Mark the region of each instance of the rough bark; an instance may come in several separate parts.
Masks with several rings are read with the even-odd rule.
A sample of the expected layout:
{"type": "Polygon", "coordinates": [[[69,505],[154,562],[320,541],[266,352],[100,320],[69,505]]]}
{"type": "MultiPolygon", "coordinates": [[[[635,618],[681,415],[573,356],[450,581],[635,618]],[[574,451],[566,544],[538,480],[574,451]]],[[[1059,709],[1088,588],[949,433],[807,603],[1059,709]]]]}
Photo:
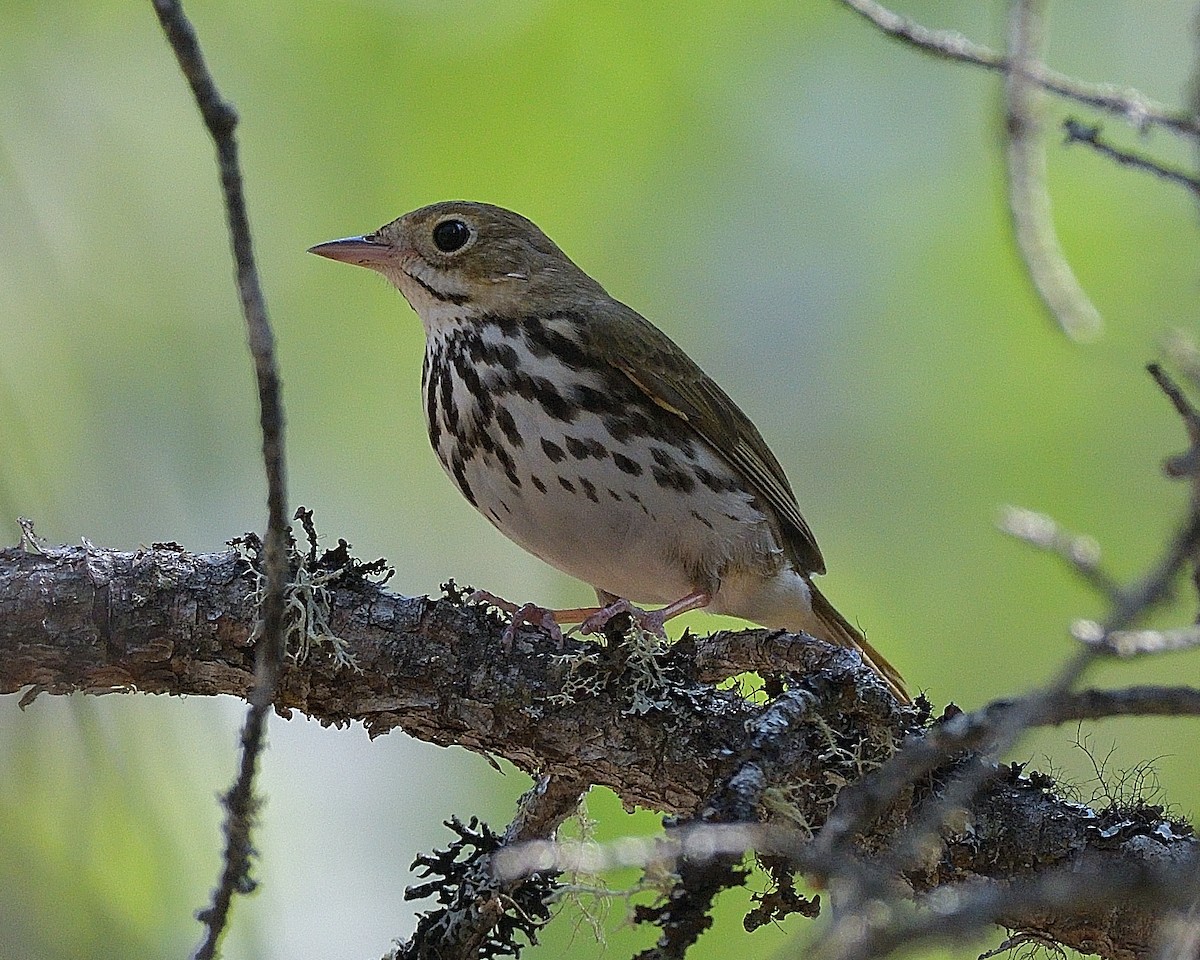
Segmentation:
{"type": "MultiPolygon", "coordinates": [[[[462,602],[398,596],[350,570],[330,585],[329,625],[355,659],[358,669],[342,666],[322,647],[284,670],[275,707],[282,712],[296,709],[329,725],[361,720],[374,736],[398,727],[418,739],[506,758],[530,774],[611,788],[626,802],[694,819],[714,795],[743,818],[771,819],[818,829],[834,804],[838,788],[879,765],[899,742],[919,736],[925,717],[897,705],[853,654],[803,637],[758,630],[682,640],[650,671],[626,650],[568,639],[563,650],[535,630],[520,631],[510,649],[500,641],[503,625],[493,612],[462,602]],[[730,672],[773,664],[795,671],[790,692],[760,704],[699,679],[695,665],[709,678],[715,662],[730,672]]],[[[122,553],[86,546],[37,551],[0,550],[0,693],[121,692],[246,696],[253,682],[254,576],[240,553],[191,554],[172,544],[122,553]]],[[[1062,798],[1049,778],[1001,765],[941,847],[904,878],[917,893],[953,883],[1025,881],[1063,868],[1160,874],[1164,867],[1197,863],[1197,842],[1186,824],[1169,821],[1157,807],[1099,812],[1062,798]]],[[[1147,955],[1160,913],[1137,897],[1099,910],[1028,906],[1001,916],[1004,925],[1119,960],[1147,955]]],[[[884,850],[922,801],[938,791],[956,765],[979,762],[961,755],[909,789],[857,842],[866,855],[884,850]]]]}

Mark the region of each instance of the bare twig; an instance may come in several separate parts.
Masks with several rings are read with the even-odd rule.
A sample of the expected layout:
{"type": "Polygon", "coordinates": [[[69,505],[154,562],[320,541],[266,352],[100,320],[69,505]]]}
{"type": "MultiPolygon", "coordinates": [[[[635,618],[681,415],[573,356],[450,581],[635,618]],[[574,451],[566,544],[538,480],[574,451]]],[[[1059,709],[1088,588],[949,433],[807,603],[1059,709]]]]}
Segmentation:
{"type": "Polygon", "coordinates": [[[1065,134],[1064,142],[1068,145],[1082,143],[1092,148],[1096,152],[1121,165],[1147,171],[1167,181],[1183,186],[1196,194],[1200,195],[1200,179],[1183,171],[1168,167],[1146,156],[1116,147],[1104,141],[1101,137],[1101,127],[1097,124],[1085,124],[1073,118],[1067,118],[1063,123],[1065,134]]]}
{"type": "Polygon", "coordinates": [[[1200,646],[1200,627],[1196,626],[1168,629],[1121,630],[1106,632],[1092,620],[1081,620],[1072,625],[1072,633],[1082,642],[1097,645],[1103,652],[1122,658],[1181,651],[1200,646]]]}
{"type": "MultiPolygon", "coordinates": [[[[512,879],[549,869],[594,873],[624,867],[661,865],[669,869],[678,858],[741,854],[751,850],[788,856],[806,870],[824,874],[832,871],[837,861],[823,859],[823,846],[803,844],[804,832],[763,823],[693,823],[667,831],[660,837],[622,839],[606,845],[536,841],[518,844],[497,855],[496,864],[500,877],[512,879]]],[[[1086,690],[1068,694],[1045,705],[1045,711],[1033,719],[1030,726],[1051,726],[1117,717],[1200,717],[1200,688],[1184,686],[1139,686],[1112,690],[1086,690]]],[[[976,712],[957,714],[909,742],[893,761],[862,781],[863,786],[874,780],[915,782],[956,753],[986,748],[1017,701],[996,700],[976,712]]]]}
{"type": "Polygon", "coordinates": [[[1190,445],[1188,450],[1181,454],[1168,458],[1164,463],[1163,469],[1167,476],[1174,478],[1190,477],[1200,480],[1200,413],[1170,376],[1156,363],[1152,363],[1147,366],[1147,370],[1172,403],[1184,423],[1190,445]]]}
{"type": "MultiPolygon", "coordinates": [[[[1192,138],[1200,138],[1200,118],[1195,113],[1171,108],[1156,102],[1137,91],[1106,84],[1091,84],[1079,81],[1052,70],[1039,62],[1026,67],[1030,81],[1050,93],[1121,117],[1141,130],[1155,125],[1192,138]]],[[[939,58],[970,64],[1008,74],[1015,66],[1005,54],[973,42],[956,32],[928,28],[895,13],[874,0],[837,0],[859,14],[889,36],[939,58]]]]}
{"type": "Polygon", "coordinates": [[[272,333],[254,259],[235,136],[237,113],[221,96],[206,65],[198,39],[178,0],[152,0],[157,17],[189,84],[205,124],[215,144],[236,271],[236,283],[243,310],[258,387],[263,456],[268,486],[268,520],[264,553],[266,584],[261,610],[262,624],[256,659],[255,686],[241,738],[241,758],[237,779],[223,799],[227,814],[225,822],[226,844],[222,873],[210,906],[199,914],[207,930],[194,955],[199,960],[215,957],[226,923],[233,894],[254,888],[249,876],[251,824],[255,809],[253,786],[258,757],[263,747],[267,716],[275,698],[285,651],[283,628],[284,593],[288,572],[283,408],[272,333]]]}
{"type": "MultiPolygon", "coordinates": [[[[1025,730],[1055,716],[1055,705],[1069,700],[1069,692],[1103,650],[1099,644],[1084,645],[1046,686],[997,710],[992,717],[960,716],[901,749],[878,770],[841,792],[838,803],[814,841],[817,859],[833,859],[855,836],[875,822],[908,786],[963,748],[986,748],[987,755],[998,756],[1010,749],[1025,730]]],[[[1191,513],[1155,567],[1140,581],[1118,593],[1107,621],[1099,628],[1103,636],[1123,629],[1148,609],[1165,599],[1169,586],[1200,542],[1200,513],[1191,513]]],[[[909,832],[907,840],[897,847],[896,868],[918,855],[931,836],[935,836],[946,816],[965,805],[988,775],[989,766],[980,762],[950,787],[909,832]]]]}
{"type": "MultiPolygon", "coordinates": [[[[1138,686],[1114,690],[1087,690],[1074,693],[1051,705],[1050,711],[1038,718],[1038,724],[1044,726],[1121,716],[1200,716],[1200,689],[1193,687],[1138,686]]],[[[988,714],[1002,704],[992,704],[983,711],[988,714]]]]}
{"type": "MultiPolygon", "coordinates": [[[[1011,926],[1013,917],[1038,913],[1048,919],[1066,913],[1101,914],[1152,906],[1155,910],[1187,906],[1190,891],[1179,881],[1190,874],[1193,864],[1187,864],[1133,865],[1122,868],[1082,869],[1077,866],[1008,884],[986,884],[939,889],[925,899],[929,909],[909,916],[880,904],[873,914],[861,917],[858,923],[838,925],[816,954],[824,960],[862,960],[885,956],[900,948],[908,950],[923,943],[944,942],[958,943],[975,932],[997,923],[1011,926]]],[[[1108,957],[1114,953],[1110,944],[1090,944],[1091,949],[1108,957]]]]}
{"type": "MultiPolygon", "coordinates": [[[[1142,580],[1127,588],[1108,590],[1112,605],[1105,624],[1092,624],[1087,642],[1043,689],[995,710],[995,716],[950,719],[943,731],[934,730],[922,740],[904,747],[879,770],[844,791],[813,847],[818,861],[850,853],[845,844],[886,810],[906,787],[963,748],[967,741],[982,754],[919,813],[914,824],[903,833],[884,865],[888,874],[904,872],[939,852],[944,824],[956,810],[965,809],[998,769],[989,760],[1004,755],[1032,725],[1054,721],[1057,707],[1070,701],[1069,691],[1099,655],[1116,653],[1115,641],[1142,635],[1126,628],[1166,596],[1179,570],[1194,557],[1200,541],[1200,510],[1194,497],[1191,511],[1158,563],[1142,580]]],[[[835,956],[859,957],[884,948],[902,928],[915,937],[928,921],[890,922],[878,926],[878,938],[865,942],[854,932],[864,905],[886,895],[887,875],[866,875],[855,869],[848,877],[852,908],[830,927],[824,942],[835,956]]],[[[1193,407],[1159,370],[1155,375],[1193,431],[1193,407]]],[[[1166,638],[1161,630],[1153,637],[1161,650],[1171,638],[1180,646],[1195,639],[1191,630],[1166,638]]],[[[1016,531],[1034,542],[1056,542],[1059,533],[1030,535],[1029,523],[1019,522],[1016,531]]],[[[1181,692],[1180,703],[1190,703],[1196,691],[1181,692]]]]}
{"type": "Polygon", "coordinates": [[[1045,139],[1040,128],[1038,88],[1030,76],[1040,63],[1044,42],[1044,8],[1049,0],[1011,0],[1009,58],[1012,67],[1005,76],[1006,126],[1006,151],[1009,204],[1017,246],[1038,294],[1057,325],[1074,341],[1092,340],[1102,332],[1101,316],[1079,283],[1063,251],[1054,226],[1046,177],[1045,139]]]}
{"type": "Polygon", "coordinates": [[[999,526],[1002,531],[1039,549],[1054,553],[1064,560],[1083,579],[1106,599],[1114,600],[1120,591],[1120,584],[1100,567],[1101,553],[1099,545],[1094,538],[1065,530],[1052,518],[1044,514],[1014,506],[1008,506],[1002,509],[999,526]]]}

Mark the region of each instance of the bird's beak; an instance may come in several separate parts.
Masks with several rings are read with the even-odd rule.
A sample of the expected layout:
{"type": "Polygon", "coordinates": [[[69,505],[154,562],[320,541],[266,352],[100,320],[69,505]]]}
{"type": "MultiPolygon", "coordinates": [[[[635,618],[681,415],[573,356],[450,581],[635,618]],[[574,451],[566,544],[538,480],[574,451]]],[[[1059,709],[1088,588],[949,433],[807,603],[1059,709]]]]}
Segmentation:
{"type": "Polygon", "coordinates": [[[336,261],[378,269],[380,265],[394,258],[394,249],[391,245],[373,240],[364,236],[333,240],[310,247],[308,252],[336,261]]]}

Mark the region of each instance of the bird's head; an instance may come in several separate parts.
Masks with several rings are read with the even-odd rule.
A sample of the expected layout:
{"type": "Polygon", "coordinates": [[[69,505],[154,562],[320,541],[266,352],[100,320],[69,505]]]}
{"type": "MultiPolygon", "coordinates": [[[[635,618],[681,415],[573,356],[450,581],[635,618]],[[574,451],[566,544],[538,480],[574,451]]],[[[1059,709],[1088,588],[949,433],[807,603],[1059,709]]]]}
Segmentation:
{"type": "Polygon", "coordinates": [[[412,211],[369,234],[317,244],[308,251],[324,257],[373,269],[390,279],[427,324],[443,316],[533,312],[546,303],[576,302],[606,295],[596,282],[575,265],[535,224],[517,213],[489,204],[465,201],[444,201],[412,211]]]}

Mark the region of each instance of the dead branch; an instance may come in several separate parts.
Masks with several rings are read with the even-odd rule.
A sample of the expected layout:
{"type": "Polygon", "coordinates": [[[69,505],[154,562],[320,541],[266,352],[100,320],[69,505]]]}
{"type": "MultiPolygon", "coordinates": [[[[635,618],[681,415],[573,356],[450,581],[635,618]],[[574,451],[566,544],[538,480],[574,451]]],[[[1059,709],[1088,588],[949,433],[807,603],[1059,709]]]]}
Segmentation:
{"type": "MultiPolygon", "coordinates": [[[[853,654],[798,635],[789,637],[791,674],[783,692],[760,704],[698,681],[691,668],[687,640],[658,664],[669,681],[648,713],[631,711],[629,665],[620,651],[569,640],[563,651],[540,633],[523,629],[510,650],[501,645],[502,623],[482,607],[390,594],[342,559],[330,566],[328,624],[358,664],[354,670],[320,647],[303,663],[287,663],[274,707],[282,713],[297,709],[326,723],[363,722],[374,736],[399,727],[417,738],[506,758],[535,777],[562,778],[548,808],[534,804],[529,826],[511,828],[523,838],[553,827],[581,784],[609,785],[629,805],[642,805],[686,817],[783,824],[796,837],[785,855],[805,868],[818,866],[820,852],[805,839],[827,819],[843,783],[855,784],[874,769],[893,743],[923,743],[920,716],[897,705],[853,654]],[[561,696],[584,665],[596,669],[594,695],[561,696]]],[[[246,696],[253,686],[253,654],[248,642],[257,621],[250,569],[240,553],[190,554],[171,544],[125,553],[85,547],[0,551],[0,692],[63,693],[74,691],[246,696]]],[[[1009,766],[988,766],[956,827],[942,831],[933,850],[894,879],[916,893],[1048,876],[1085,865],[1103,871],[1188,867],[1199,855],[1190,829],[1154,808],[1093,810],[1058,796],[1050,779],[1009,766]]],[[[1102,915],[1056,907],[1053,914],[1018,903],[1002,922],[1043,932],[1060,943],[1118,958],[1141,957],[1161,914],[1140,901],[1102,915]]],[[[965,767],[982,763],[966,750],[953,750],[903,788],[844,848],[870,866],[965,767]]],[[[1191,691],[1083,695],[1074,701],[1075,714],[1152,712],[1194,714],[1200,696],[1191,691]]],[[[767,649],[783,635],[749,630],[753,641],[724,648],[767,649]]],[[[1065,709],[1043,719],[1057,722],[1072,712],[1065,709]]]]}

